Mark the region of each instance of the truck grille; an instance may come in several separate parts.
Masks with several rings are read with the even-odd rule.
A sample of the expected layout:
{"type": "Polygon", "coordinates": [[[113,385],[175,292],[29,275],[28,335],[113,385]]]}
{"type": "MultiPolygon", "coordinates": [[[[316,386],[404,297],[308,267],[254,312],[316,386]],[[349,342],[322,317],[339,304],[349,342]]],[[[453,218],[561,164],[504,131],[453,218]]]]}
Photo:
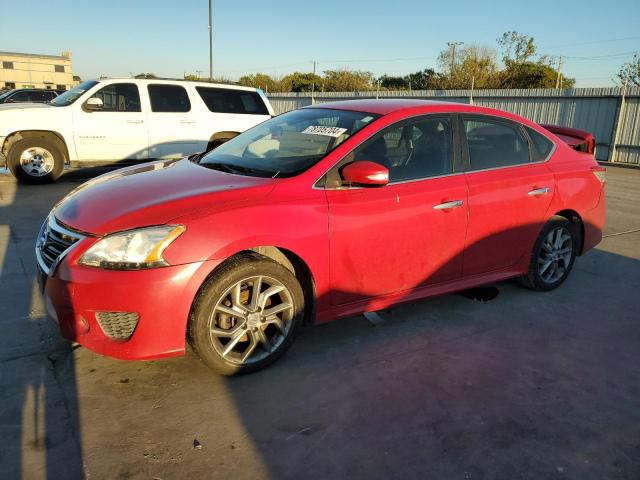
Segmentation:
{"type": "Polygon", "coordinates": [[[138,324],[139,316],[136,312],[96,312],[96,317],[105,335],[113,339],[120,340],[126,340],[130,338],[138,324]]]}
{"type": "Polygon", "coordinates": [[[70,230],[56,221],[54,216],[50,215],[44,223],[42,227],[36,243],[36,257],[40,266],[46,274],[51,274],[60,261],[76,243],[85,236],[70,230]]]}

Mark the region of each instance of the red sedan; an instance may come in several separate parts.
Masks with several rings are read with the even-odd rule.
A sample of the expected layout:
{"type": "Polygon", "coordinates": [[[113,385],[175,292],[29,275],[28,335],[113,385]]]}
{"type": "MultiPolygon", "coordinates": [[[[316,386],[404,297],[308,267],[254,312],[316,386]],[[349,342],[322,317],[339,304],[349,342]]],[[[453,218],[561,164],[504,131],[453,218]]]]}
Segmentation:
{"type": "Polygon", "coordinates": [[[322,104],[283,114],[259,125],[210,152],[182,160],[162,161],[120,170],[85,183],[56,205],[41,230],[36,248],[47,312],[59,323],[63,335],[96,352],[121,359],[151,359],[183,354],[187,340],[206,364],[225,375],[263,368],[286,351],[304,320],[320,323],[397,304],[515,277],[530,289],[548,291],[564,283],[577,257],[600,243],[605,216],[604,171],[595,161],[590,148],[574,148],[542,126],[506,112],[460,104],[406,100],[366,101],[322,104]]]}

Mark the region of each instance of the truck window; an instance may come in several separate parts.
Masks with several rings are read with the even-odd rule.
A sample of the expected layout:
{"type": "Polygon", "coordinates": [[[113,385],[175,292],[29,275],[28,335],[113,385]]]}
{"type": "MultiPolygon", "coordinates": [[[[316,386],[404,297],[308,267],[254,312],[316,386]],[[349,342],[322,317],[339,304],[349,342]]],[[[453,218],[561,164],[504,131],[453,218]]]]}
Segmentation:
{"type": "Polygon", "coordinates": [[[157,84],[153,85],[148,85],[148,89],[152,112],[188,112],[191,108],[189,98],[186,91],[182,86],[174,85],[166,85],[157,84]]]}
{"type": "Polygon", "coordinates": [[[135,84],[129,83],[116,83],[105,86],[93,95],[92,98],[100,98],[103,102],[103,107],[100,111],[109,112],[140,112],[141,110],[139,93],[138,88],[135,84]]]}
{"type": "Polygon", "coordinates": [[[211,87],[196,87],[197,91],[209,110],[218,113],[246,114],[261,115],[269,115],[267,108],[258,93],[251,91],[215,88],[211,87]]]}

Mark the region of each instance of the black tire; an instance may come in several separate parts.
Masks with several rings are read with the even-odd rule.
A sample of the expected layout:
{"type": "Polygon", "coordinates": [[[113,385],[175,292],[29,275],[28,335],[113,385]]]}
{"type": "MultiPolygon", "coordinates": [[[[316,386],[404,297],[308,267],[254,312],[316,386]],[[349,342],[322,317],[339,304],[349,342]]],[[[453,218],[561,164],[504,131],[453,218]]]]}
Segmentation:
{"type": "Polygon", "coordinates": [[[581,243],[579,227],[562,216],[553,216],[543,227],[535,243],[532,254],[527,275],[518,279],[523,286],[536,291],[550,291],[560,286],[566,279],[571,271],[581,243]],[[558,248],[558,252],[568,251],[565,255],[555,255],[549,251],[548,236],[559,231],[564,232],[570,237],[571,245],[566,239],[558,248]],[[548,269],[558,268],[553,273],[548,269]],[[570,253],[570,257],[566,256],[570,253]]]}
{"type": "Polygon", "coordinates": [[[19,181],[28,184],[42,184],[54,182],[60,177],[63,171],[65,161],[64,148],[60,140],[47,136],[28,136],[17,141],[10,145],[7,155],[7,163],[10,171],[19,181]],[[30,149],[43,149],[53,157],[53,164],[52,168],[48,173],[41,175],[37,175],[35,168],[31,174],[22,167],[20,159],[22,153],[30,149]]]}
{"type": "Polygon", "coordinates": [[[246,253],[234,257],[226,262],[205,282],[194,302],[188,328],[188,340],[193,349],[207,366],[219,373],[228,376],[260,370],[276,360],[285,353],[292,343],[304,317],[305,305],[303,291],[297,279],[288,269],[266,257],[255,253],[246,253]],[[256,291],[264,293],[272,285],[277,283],[286,290],[266,298],[269,304],[262,307],[259,313],[246,314],[247,318],[236,318],[219,312],[217,308],[237,308],[231,303],[233,287],[240,283],[240,299],[246,290],[247,308],[253,296],[253,290],[257,277],[262,277],[261,286],[256,291]],[[249,316],[258,315],[262,321],[266,319],[260,314],[267,311],[267,306],[273,308],[275,307],[291,305],[289,309],[281,314],[281,324],[286,329],[286,333],[275,325],[252,325],[249,316]],[[222,351],[236,338],[241,336],[235,334],[229,337],[227,344],[220,343],[226,338],[213,333],[212,326],[216,327],[215,331],[240,332],[245,340],[236,341],[230,353],[224,356],[222,351]],[[253,345],[255,345],[245,362],[240,358],[253,345]],[[256,338],[267,338],[269,348],[265,348],[256,338]]]}

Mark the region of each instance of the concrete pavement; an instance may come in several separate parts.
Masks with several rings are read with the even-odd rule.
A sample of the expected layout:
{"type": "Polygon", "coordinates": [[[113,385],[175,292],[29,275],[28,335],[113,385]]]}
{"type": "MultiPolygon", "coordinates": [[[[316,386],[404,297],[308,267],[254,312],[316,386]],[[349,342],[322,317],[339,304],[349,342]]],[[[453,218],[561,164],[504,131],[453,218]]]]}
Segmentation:
{"type": "Polygon", "coordinates": [[[499,294],[486,304],[458,294],[396,307],[381,315],[384,322],[374,325],[361,316],[305,330],[285,357],[263,372],[229,380],[213,374],[194,356],[154,362],[123,362],[98,356],[83,348],[74,349],[59,336],[55,324],[46,318],[34,279],[33,245],[40,223],[54,203],[83,180],[82,175],[67,175],[57,184],[40,187],[18,186],[10,176],[0,175],[0,468],[1,478],[162,478],[306,478],[579,479],[638,479],[640,475],[640,170],[608,168],[608,235],[598,248],[578,260],[570,278],[559,290],[544,294],[527,291],[508,281],[496,285],[499,294]]]}

